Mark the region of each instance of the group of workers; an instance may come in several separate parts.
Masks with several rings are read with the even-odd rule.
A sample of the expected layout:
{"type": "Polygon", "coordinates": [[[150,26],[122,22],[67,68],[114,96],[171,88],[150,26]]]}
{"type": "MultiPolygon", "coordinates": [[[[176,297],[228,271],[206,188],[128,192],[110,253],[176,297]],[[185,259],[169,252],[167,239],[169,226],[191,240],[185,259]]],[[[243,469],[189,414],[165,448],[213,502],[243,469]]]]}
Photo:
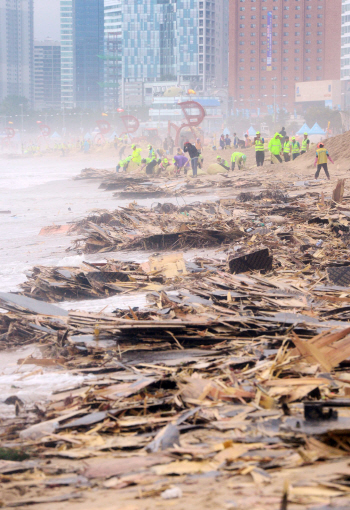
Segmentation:
{"type": "MultiPolygon", "coordinates": [[[[306,132],[300,145],[295,136],[291,138],[283,131],[275,133],[269,142],[268,147],[271,154],[271,164],[282,163],[282,155],[285,163],[296,159],[296,158],[310,150],[310,141],[306,132]]],[[[324,169],[327,179],[330,180],[330,176],[328,170],[328,159],[333,163],[331,158],[323,143],[322,142],[318,144],[314,166],[317,166],[317,170],[315,175],[315,179],[318,179],[321,169],[324,169]]],[[[265,142],[258,131],[254,140],[254,144],[256,153],[256,162],[258,167],[263,166],[265,157],[265,142]]]]}
{"type": "Polygon", "coordinates": [[[171,162],[161,149],[155,150],[152,145],[148,145],[148,155],[146,158],[142,158],[141,153],[141,149],[134,144],[131,146],[132,154],[125,158],[120,160],[116,168],[116,172],[123,171],[127,171],[130,162],[136,163],[136,165],[141,166],[141,170],[145,169],[147,175],[151,175],[156,173],[156,167],[159,174],[160,173],[166,171],[171,164],[175,166],[175,175],[179,175],[182,169],[186,175],[190,165],[189,159],[183,153],[189,152],[194,177],[197,175],[198,162],[200,155],[200,153],[196,147],[188,142],[189,143],[185,143],[184,150],[177,148],[177,154],[172,158],[171,162]]]}
{"type": "MultiPolygon", "coordinates": [[[[176,154],[171,161],[159,150],[155,150],[152,145],[148,145],[148,158],[142,158],[141,153],[141,149],[134,144],[131,146],[132,154],[120,161],[116,169],[118,173],[120,169],[126,172],[131,161],[139,166],[141,166],[141,170],[146,169],[146,174],[149,175],[166,171],[170,165],[174,166],[175,177],[179,175],[182,170],[186,176],[191,165],[193,177],[197,177],[198,167],[201,168],[203,158],[201,154],[202,148],[199,138],[196,143],[185,142],[183,150],[179,147],[176,154]]],[[[310,141],[306,132],[300,144],[293,135],[291,139],[283,130],[272,137],[268,145],[268,149],[271,154],[271,164],[286,162],[293,160],[310,150],[310,141]]],[[[234,171],[237,165],[239,170],[243,168],[247,159],[247,155],[241,152],[236,151],[232,154],[230,164],[223,156],[217,156],[217,163],[227,171],[234,171]]],[[[314,178],[319,178],[320,172],[323,168],[328,179],[330,179],[328,168],[328,159],[333,163],[331,158],[323,143],[319,143],[317,147],[316,157],[314,165],[318,167],[314,178]]],[[[257,168],[263,166],[265,159],[265,141],[260,132],[257,132],[253,144],[255,148],[257,168]]]]}

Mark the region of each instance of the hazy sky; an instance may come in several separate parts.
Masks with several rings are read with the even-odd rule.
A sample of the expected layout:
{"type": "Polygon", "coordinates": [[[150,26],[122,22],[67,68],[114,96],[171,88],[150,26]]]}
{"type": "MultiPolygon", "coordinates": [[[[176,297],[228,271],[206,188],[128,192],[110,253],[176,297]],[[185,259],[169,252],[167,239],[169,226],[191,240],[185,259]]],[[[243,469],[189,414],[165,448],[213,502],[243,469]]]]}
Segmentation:
{"type": "Polygon", "coordinates": [[[60,0],[34,0],[34,29],[35,39],[40,40],[50,37],[55,40],[60,40],[60,0]]]}

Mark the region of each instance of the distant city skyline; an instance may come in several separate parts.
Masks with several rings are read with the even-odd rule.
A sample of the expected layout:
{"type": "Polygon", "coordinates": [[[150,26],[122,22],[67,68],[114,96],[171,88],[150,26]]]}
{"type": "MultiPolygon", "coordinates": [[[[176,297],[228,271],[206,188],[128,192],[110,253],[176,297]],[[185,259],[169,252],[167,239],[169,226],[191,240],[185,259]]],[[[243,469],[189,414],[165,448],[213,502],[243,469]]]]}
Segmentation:
{"type": "Polygon", "coordinates": [[[49,37],[58,41],[60,40],[60,0],[34,0],[34,38],[37,40],[43,40],[49,37]]]}

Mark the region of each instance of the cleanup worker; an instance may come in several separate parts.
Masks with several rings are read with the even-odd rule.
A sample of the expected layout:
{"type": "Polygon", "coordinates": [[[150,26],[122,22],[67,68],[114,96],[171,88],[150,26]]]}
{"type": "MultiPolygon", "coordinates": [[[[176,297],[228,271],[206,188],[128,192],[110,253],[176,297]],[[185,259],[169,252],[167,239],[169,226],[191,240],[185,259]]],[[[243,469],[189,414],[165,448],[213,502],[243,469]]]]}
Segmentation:
{"type": "Polygon", "coordinates": [[[176,175],[180,175],[180,173],[182,169],[184,170],[184,174],[186,175],[189,167],[189,162],[188,158],[183,155],[184,154],[178,154],[174,156],[175,174],[176,175]]]}
{"type": "Polygon", "coordinates": [[[280,133],[276,132],[274,136],[270,141],[268,147],[271,154],[271,164],[274,164],[274,158],[276,158],[282,164],[282,160],[280,154],[282,150],[282,147],[281,140],[283,137],[280,133]]]}
{"type": "Polygon", "coordinates": [[[153,145],[148,145],[148,147],[149,153],[148,158],[152,158],[154,159],[156,158],[156,154],[152,146],[153,145]]]}
{"type": "Polygon", "coordinates": [[[330,180],[330,176],[328,170],[328,158],[334,165],[334,163],[323,143],[318,144],[320,146],[317,150],[314,164],[315,168],[317,163],[317,170],[315,175],[315,179],[318,179],[321,169],[323,168],[327,177],[328,180],[330,180]]]}
{"type": "Polygon", "coordinates": [[[245,134],[245,146],[246,148],[250,148],[252,145],[251,139],[250,139],[248,134],[245,134]]]}
{"type": "Polygon", "coordinates": [[[156,158],[148,157],[150,158],[145,158],[140,162],[144,165],[141,168],[142,171],[145,166],[146,166],[146,174],[148,175],[152,175],[156,166],[161,163],[161,160],[156,160],[156,158]]]}
{"type": "Polygon", "coordinates": [[[301,154],[303,154],[309,151],[310,145],[310,140],[308,138],[308,134],[306,133],[304,133],[304,137],[302,141],[301,148],[301,154]]]}
{"type": "Polygon", "coordinates": [[[300,145],[298,141],[297,141],[295,137],[292,137],[292,141],[291,148],[293,162],[299,155],[300,157],[300,145]]]}
{"type": "Polygon", "coordinates": [[[289,137],[290,136],[285,136],[285,141],[283,147],[283,152],[284,160],[285,162],[289,162],[291,158],[290,153],[291,155],[291,143],[289,137]]]}
{"type": "Polygon", "coordinates": [[[188,141],[184,144],[184,153],[188,153],[190,157],[191,161],[191,165],[193,173],[193,177],[197,177],[197,173],[198,161],[199,153],[196,147],[188,141]]]}
{"type": "Polygon", "coordinates": [[[243,167],[246,161],[247,157],[244,153],[239,152],[235,152],[232,154],[231,161],[231,170],[234,171],[236,163],[237,163],[239,171],[242,167],[243,167]]]}
{"type": "Polygon", "coordinates": [[[229,171],[230,169],[229,163],[223,158],[220,157],[222,156],[217,156],[217,163],[221,166],[226,170],[229,171]]]}
{"type": "Polygon", "coordinates": [[[162,171],[166,171],[167,169],[170,165],[170,163],[168,159],[166,158],[164,158],[160,165],[161,172],[162,171]]]}
{"type": "Polygon", "coordinates": [[[261,138],[261,134],[258,130],[258,132],[256,132],[256,137],[254,138],[254,142],[256,154],[256,162],[258,167],[263,166],[265,157],[264,138],[261,138]]]}
{"type": "Polygon", "coordinates": [[[132,161],[140,165],[142,160],[141,153],[141,149],[139,148],[134,144],[130,147],[133,149],[132,157],[132,161]]]}

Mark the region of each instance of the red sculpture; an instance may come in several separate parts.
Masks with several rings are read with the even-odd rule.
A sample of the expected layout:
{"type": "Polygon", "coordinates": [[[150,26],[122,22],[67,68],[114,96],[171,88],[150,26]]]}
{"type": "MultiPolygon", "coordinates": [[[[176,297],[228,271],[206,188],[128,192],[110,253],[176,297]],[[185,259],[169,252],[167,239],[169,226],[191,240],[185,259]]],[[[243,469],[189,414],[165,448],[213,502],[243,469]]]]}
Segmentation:
{"type": "Polygon", "coordinates": [[[15,134],[15,130],[12,128],[10,128],[6,127],[5,130],[6,135],[8,139],[14,138],[15,134]]]}
{"type": "Polygon", "coordinates": [[[185,117],[188,124],[184,123],[179,127],[174,124],[169,122],[168,132],[170,133],[171,128],[175,129],[176,135],[175,141],[175,145],[179,145],[180,137],[181,130],[189,127],[196,139],[196,134],[193,128],[199,126],[203,121],[206,115],[204,108],[198,102],[194,101],[187,101],[179,104],[185,117]],[[194,109],[197,113],[192,113],[194,109]]]}
{"type": "Polygon", "coordinates": [[[120,135],[122,136],[126,134],[130,135],[130,134],[134,133],[138,130],[140,125],[139,120],[135,117],[131,115],[125,115],[121,117],[121,119],[125,127],[125,131],[120,135]]]}
{"type": "Polygon", "coordinates": [[[111,126],[109,122],[105,120],[97,120],[96,123],[98,127],[101,134],[103,135],[108,134],[111,130],[111,126]]]}
{"type": "Polygon", "coordinates": [[[51,129],[48,125],[42,124],[41,126],[40,124],[41,133],[43,137],[49,137],[51,133],[51,129]]]}

